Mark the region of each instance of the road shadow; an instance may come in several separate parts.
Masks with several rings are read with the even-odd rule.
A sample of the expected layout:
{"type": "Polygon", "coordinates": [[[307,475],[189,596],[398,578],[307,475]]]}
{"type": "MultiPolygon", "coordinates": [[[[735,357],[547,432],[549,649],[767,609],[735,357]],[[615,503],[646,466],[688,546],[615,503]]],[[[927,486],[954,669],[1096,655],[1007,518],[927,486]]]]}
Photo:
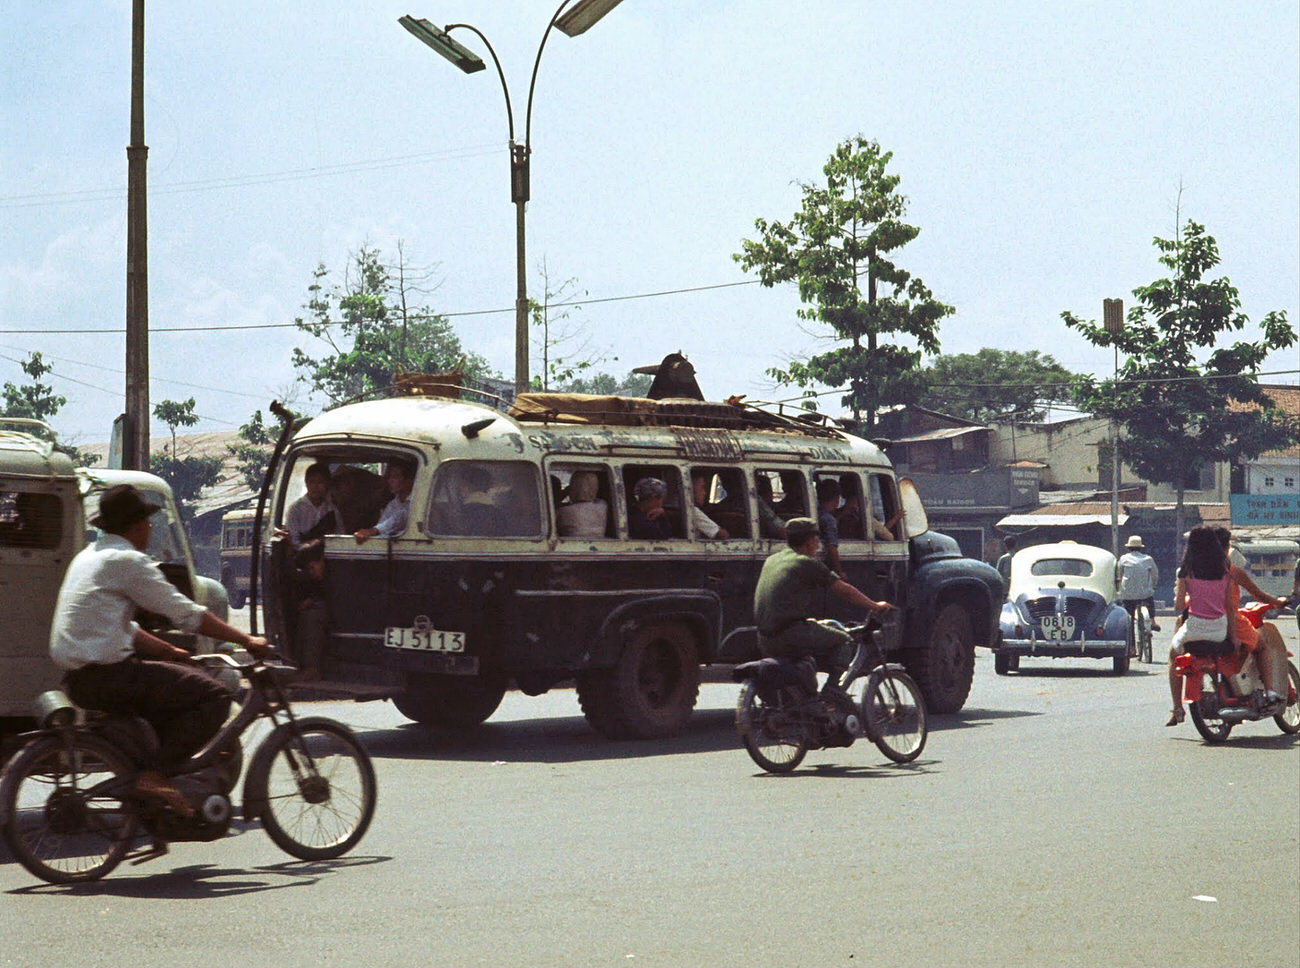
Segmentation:
{"type": "Polygon", "coordinates": [[[1147,677],[1157,675],[1162,677],[1166,676],[1166,666],[1154,664],[1143,666],[1131,666],[1128,672],[1117,676],[1109,665],[1094,668],[1062,667],[1045,664],[1025,666],[1022,659],[1020,670],[1009,673],[1006,678],[1020,677],[1025,678],[1084,678],[1088,679],[1103,678],[1122,679],[1132,677],[1147,677]]]}
{"type": "MultiPolygon", "coordinates": [[[[137,869],[124,864],[109,874],[104,880],[81,884],[55,885],[41,883],[5,892],[17,895],[49,895],[69,897],[111,897],[178,900],[201,900],[312,886],[332,874],[348,868],[388,862],[392,857],[353,855],[329,861],[293,861],[247,869],[221,867],[211,864],[193,864],[150,873],[124,874],[137,869]]],[[[152,865],[165,864],[172,854],[147,862],[152,865]]]]}
{"type": "Polygon", "coordinates": [[[727,709],[695,710],[678,736],[655,740],[611,740],[594,731],[583,716],[577,716],[483,724],[469,729],[446,729],[410,723],[387,729],[366,730],[361,737],[372,758],[403,759],[439,759],[468,762],[499,762],[563,763],[631,759],[740,749],[732,711],[727,709]]]}
{"type": "MultiPolygon", "coordinates": [[[[849,765],[837,763],[810,763],[806,760],[792,772],[775,774],[766,772],[757,772],[751,775],[757,779],[774,781],[787,780],[831,779],[882,780],[924,776],[938,772],[935,768],[943,761],[933,759],[919,759],[909,764],[896,764],[888,762],[879,764],[849,765]]],[[[809,756],[829,756],[834,755],[826,751],[810,751],[809,756]]],[[[878,755],[868,741],[858,741],[867,744],[871,752],[862,751],[869,757],[878,755]]],[[[841,756],[845,753],[851,756],[853,748],[840,748],[841,756]]]]}
{"type": "Polygon", "coordinates": [[[1238,733],[1234,731],[1225,742],[1214,744],[1208,743],[1198,734],[1184,734],[1173,737],[1176,741],[1194,743],[1216,751],[1221,750],[1229,753],[1235,749],[1274,750],[1291,749],[1300,745],[1300,734],[1287,734],[1283,733],[1250,735],[1238,733]]]}
{"type": "Polygon", "coordinates": [[[992,725],[999,720],[1044,715],[1043,711],[994,709],[987,709],[967,707],[956,713],[948,714],[930,714],[928,718],[929,732],[937,732],[958,729],[962,729],[992,725]]]}

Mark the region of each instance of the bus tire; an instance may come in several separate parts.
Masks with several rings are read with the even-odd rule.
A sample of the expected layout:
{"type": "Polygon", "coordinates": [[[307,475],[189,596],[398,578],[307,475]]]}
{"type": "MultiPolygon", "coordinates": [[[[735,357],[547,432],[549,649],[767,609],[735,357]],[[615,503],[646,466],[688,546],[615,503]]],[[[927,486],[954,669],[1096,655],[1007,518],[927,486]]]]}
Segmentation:
{"type": "Polygon", "coordinates": [[[631,635],[615,667],[587,671],[576,677],[577,693],[585,717],[594,729],[611,739],[649,739],[673,736],[680,731],[693,709],[698,695],[700,675],[697,645],[690,631],[679,625],[645,626],[631,635]]]}
{"type": "Polygon", "coordinates": [[[476,726],[489,718],[499,705],[505,692],[506,679],[489,675],[474,677],[417,674],[409,674],[406,692],[393,697],[394,706],[407,718],[424,725],[459,728],[476,726]]]}
{"type": "Polygon", "coordinates": [[[942,714],[957,712],[962,708],[971,689],[975,664],[974,642],[970,619],[962,605],[951,602],[942,607],[932,623],[928,641],[924,647],[909,649],[904,656],[908,671],[919,686],[930,712],[942,714]]]}

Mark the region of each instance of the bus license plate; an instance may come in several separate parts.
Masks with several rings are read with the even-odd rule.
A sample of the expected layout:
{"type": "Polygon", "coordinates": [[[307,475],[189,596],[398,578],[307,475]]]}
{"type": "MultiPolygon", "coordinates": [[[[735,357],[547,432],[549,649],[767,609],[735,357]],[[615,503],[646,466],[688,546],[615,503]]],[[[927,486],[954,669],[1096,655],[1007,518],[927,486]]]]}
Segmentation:
{"type": "Polygon", "coordinates": [[[1075,618],[1069,615],[1059,616],[1044,616],[1041,625],[1045,639],[1049,641],[1068,641],[1073,639],[1076,626],[1075,618]]]}
{"type": "Polygon", "coordinates": [[[421,651],[452,652],[465,652],[465,633],[439,630],[427,627],[387,627],[384,644],[391,648],[421,651]]]}

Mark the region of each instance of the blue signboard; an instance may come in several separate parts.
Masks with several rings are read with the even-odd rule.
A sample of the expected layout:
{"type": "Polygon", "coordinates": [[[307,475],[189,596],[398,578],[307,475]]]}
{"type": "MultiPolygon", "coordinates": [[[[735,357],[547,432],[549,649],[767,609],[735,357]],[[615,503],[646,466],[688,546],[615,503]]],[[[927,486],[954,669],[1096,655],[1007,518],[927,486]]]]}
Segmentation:
{"type": "Polygon", "coordinates": [[[1300,526],[1300,494],[1231,494],[1230,499],[1231,524],[1235,527],[1254,526],[1300,526]]]}

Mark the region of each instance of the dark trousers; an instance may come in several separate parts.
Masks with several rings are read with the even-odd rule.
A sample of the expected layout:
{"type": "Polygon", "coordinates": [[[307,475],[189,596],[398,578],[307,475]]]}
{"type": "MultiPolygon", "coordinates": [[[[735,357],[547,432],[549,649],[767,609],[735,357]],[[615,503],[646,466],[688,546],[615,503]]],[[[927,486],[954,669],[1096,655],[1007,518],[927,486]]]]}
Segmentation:
{"type": "Polygon", "coordinates": [[[230,699],[222,685],[201,669],[177,663],[130,658],[115,664],[86,666],[65,674],[64,681],[69,696],[77,705],[116,714],[140,716],[151,724],[160,741],[156,766],[163,771],[175,770],[219,730],[229,713],[230,699]]]}

